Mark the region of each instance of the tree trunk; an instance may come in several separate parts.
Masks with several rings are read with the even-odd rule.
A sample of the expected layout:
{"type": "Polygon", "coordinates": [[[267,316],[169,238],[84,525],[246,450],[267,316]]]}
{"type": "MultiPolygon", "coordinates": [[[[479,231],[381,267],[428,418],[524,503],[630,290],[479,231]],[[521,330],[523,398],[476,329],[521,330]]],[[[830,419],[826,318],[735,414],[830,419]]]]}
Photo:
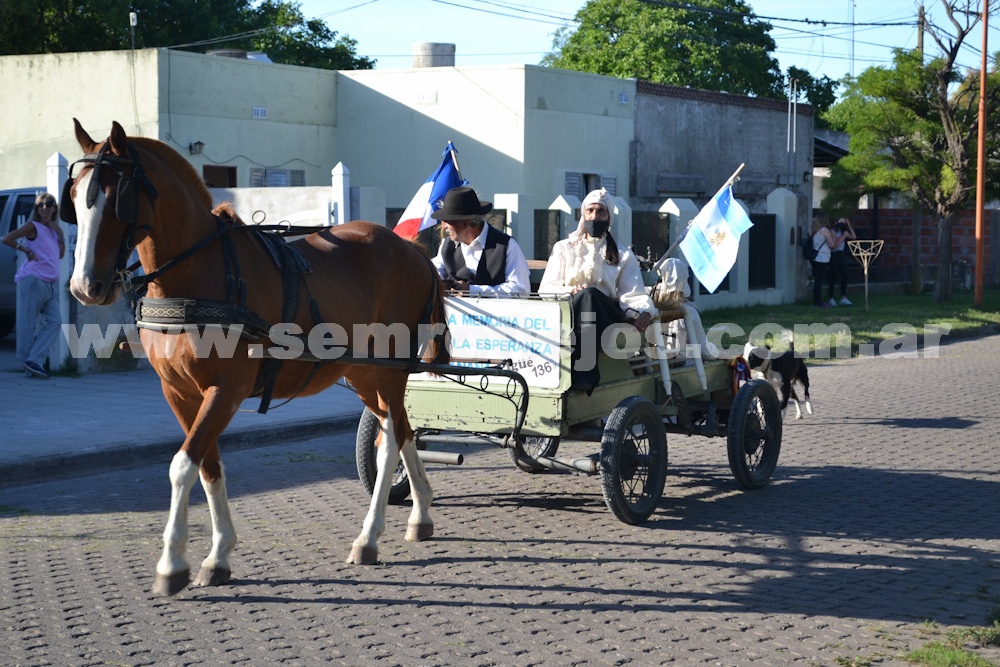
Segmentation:
{"type": "Polygon", "coordinates": [[[921,264],[921,233],[922,217],[920,208],[916,207],[913,212],[911,243],[911,294],[920,294],[923,290],[923,270],[921,264]]]}
{"type": "Polygon", "coordinates": [[[938,220],[938,266],[933,301],[937,303],[950,303],[952,296],[951,270],[952,260],[952,214],[938,220]]]}

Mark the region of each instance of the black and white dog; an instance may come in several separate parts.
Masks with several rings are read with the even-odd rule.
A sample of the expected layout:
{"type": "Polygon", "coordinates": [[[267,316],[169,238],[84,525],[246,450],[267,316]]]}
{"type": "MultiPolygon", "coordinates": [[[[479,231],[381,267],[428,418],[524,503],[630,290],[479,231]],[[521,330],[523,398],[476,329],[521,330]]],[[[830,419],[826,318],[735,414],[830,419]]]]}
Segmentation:
{"type": "Polygon", "coordinates": [[[758,347],[748,342],[744,351],[744,356],[752,372],[768,381],[781,399],[782,416],[784,420],[789,400],[794,402],[797,420],[802,418],[799,400],[792,383],[799,383],[803,389],[807,414],[813,415],[813,410],[810,397],[810,386],[806,364],[803,360],[795,355],[793,344],[789,339],[787,351],[779,355],[771,352],[770,346],[758,347]]]}

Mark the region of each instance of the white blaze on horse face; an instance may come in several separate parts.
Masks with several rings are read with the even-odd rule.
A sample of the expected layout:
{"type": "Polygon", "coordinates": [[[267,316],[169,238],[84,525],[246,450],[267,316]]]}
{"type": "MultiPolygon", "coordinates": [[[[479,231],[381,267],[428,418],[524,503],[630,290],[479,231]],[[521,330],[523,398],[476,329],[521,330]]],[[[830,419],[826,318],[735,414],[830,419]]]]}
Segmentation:
{"type": "Polygon", "coordinates": [[[95,171],[89,170],[76,185],[76,192],[73,203],[77,218],[77,241],[74,256],[74,270],[70,282],[71,293],[84,304],[95,302],[98,297],[91,292],[94,281],[96,242],[104,207],[108,200],[102,189],[98,188],[97,196],[94,206],[88,209],[86,205],[86,194],[95,171]]]}

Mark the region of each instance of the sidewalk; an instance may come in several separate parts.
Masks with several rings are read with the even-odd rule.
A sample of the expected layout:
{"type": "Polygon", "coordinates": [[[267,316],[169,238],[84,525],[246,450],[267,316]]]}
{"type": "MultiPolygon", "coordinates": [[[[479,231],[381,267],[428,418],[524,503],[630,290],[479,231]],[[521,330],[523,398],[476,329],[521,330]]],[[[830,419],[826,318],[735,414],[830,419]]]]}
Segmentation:
{"type": "MultiPolygon", "coordinates": [[[[0,342],[0,487],[46,478],[79,475],[108,469],[158,461],[167,464],[183,442],[183,432],[162,394],[158,377],[152,370],[41,379],[28,377],[16,364],[13,333],[0,342]]],[[[364,407],[352,390],[337,385],[317,395],[295,399],[281,407],[282,399],[275,399],[266,415],[257,414],[259,399],[248,399],[219,440],[224,455],[229,451],[272,444],[282,440],[294,441],[354,429],[364,407]]]]}

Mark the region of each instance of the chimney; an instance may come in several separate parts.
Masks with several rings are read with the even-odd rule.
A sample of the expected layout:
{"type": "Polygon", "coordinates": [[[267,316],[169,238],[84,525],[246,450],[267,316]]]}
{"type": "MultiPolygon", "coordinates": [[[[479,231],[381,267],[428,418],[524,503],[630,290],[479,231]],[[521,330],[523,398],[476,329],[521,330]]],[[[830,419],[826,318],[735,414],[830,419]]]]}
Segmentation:
{"type": "Polygon", "coordinates": [[[442,67],[455,67],[455,44],[426,42],[414,42],[412,46],[413,59],[412,64],[413,68],[442,67]]]}

